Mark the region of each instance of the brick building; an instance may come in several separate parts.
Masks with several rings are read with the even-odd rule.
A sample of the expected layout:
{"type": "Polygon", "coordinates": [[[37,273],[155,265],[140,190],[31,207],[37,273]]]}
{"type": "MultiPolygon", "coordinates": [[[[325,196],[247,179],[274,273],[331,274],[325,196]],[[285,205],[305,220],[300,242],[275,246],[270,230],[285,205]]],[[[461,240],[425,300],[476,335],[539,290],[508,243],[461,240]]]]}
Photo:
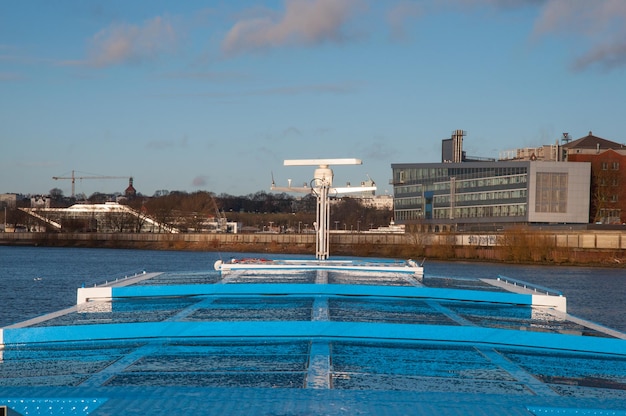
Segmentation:
{"type": "Polygon", "coordinates": [[[571,162],[591,162],[590,206],[589,221],[593,223],[612,224],[626,224],[626,145],[618,143],[595,136],[590,131],[588,135],[577,140],[567,143],[562,146],[565,152],[567,160],[571,162]]]}

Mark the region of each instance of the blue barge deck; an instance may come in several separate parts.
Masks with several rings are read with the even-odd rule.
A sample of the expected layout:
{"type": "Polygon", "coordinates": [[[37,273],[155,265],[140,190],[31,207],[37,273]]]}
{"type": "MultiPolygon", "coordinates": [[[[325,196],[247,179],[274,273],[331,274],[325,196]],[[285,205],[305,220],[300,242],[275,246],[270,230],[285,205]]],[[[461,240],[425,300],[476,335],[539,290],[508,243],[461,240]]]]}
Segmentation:
{"type": "Polygon", "coordinates": [[[374,414],[502,415],[583,414],[626,415],[626,334],[568,315],[565,297],[556,292],[499,279],[459,279],[444,277],[321,269],[272,272],[237,270],[225,274],[212,270],[189,273],[144,273],[91,288],[78,288],[77,306],[0,329],[0,404],[12,415],[142,415],[158,412],[176,414],[319,415],[374,414]]]}

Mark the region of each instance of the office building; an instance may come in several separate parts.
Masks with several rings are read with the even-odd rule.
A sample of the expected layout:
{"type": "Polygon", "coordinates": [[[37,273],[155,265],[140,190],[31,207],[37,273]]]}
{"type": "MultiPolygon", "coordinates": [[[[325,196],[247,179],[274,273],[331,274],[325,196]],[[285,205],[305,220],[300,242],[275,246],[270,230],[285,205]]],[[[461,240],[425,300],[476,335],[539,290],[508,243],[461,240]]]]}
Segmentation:
{"type": "Polygon", "coordinates": [[[516,225],[541,224],[585,224],[589,222],[591,166],[589,162],[565,162],[526,160],[522,161],[495,161],[392,164],[394,196],[394,216],[396,223],[407,225],[407,231],[424,232],[497,230],[516,225]]]}

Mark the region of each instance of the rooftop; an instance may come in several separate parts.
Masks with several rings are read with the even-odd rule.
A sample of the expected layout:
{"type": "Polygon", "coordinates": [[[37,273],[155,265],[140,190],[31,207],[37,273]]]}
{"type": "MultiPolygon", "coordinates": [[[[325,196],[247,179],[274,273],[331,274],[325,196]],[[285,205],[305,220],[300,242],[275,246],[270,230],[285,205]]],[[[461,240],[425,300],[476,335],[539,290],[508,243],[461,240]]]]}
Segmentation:
{"type": "Polygon", "coordinates": [[[623,144],[618,143],[595,136],[590,131],[588,135],[563,145],[564,148],[569,149],[599,149],[603,150],[614,149],[612,150],[620,149],[624,149],[626,146],[623,144]]]}

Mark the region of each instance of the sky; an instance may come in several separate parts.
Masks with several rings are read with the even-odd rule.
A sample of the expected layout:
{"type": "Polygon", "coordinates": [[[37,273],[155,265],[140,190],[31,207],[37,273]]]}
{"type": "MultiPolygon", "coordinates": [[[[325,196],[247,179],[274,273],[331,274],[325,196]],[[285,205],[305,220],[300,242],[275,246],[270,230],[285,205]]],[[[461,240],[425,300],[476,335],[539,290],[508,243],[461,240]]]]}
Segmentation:
{"type": "Polygon", "coordinates": [[[71,180],[52,178],[76,176],[76,193],[123,192],[132,176],[137,191],[150,197],[157,191],[206,191],[241,196],[269,190],[272,180],[284,187],[291,178],[297,186],[312,179],[314,167],[283,166],[284,159],[359,158],[363,165],[334,167],[335,185],[354,184],[373,178],[380,194],[391,194],[391,164],[441,162],[441,141],[458,128],[467,131],[463,147],[468,155],[497,158],[505,150],[556,143],[565,131],[574,139],[592,134],[619,143],[626,143],[626,0],[379,0],[103,1],[29,1],[7,0],[0,2],[0,193],[47,194],[55,187],[71,195],[71,180]]]}

